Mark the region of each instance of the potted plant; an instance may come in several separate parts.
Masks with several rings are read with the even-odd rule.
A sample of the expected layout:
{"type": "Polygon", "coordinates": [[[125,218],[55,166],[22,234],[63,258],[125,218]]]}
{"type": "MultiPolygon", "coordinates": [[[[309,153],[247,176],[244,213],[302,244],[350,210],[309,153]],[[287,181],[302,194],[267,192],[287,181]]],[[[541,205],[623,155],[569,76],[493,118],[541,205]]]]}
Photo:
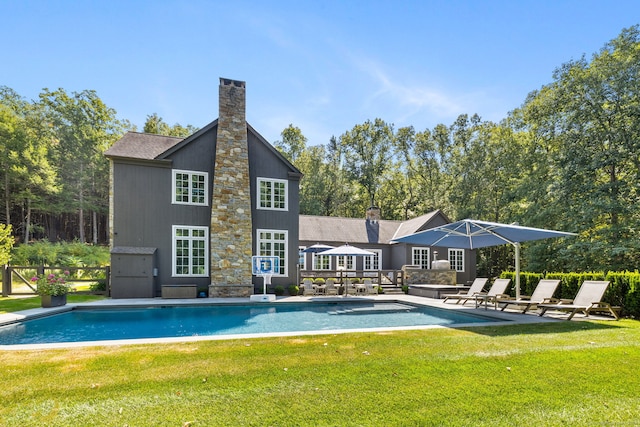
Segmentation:
{"type": "Polygon", "coordinates": [[[53,307],[66,305],[67,299],[67,294],[71,289],[67,282],[69,271],[65,271],[61,274],[57,274],[51,273],[47,275],[39,276],[35,276],[30,280],[36,284],[36,293],[41,296],[41,303],[42,307],[53,307]]]}
{"type": "Polygon", "coordinates": [[[298,295],[299,291],[299,286],[295,285],[296,284],[292,284],[288,286],[288,289],[289,295],[294,296],[298,295]]]}

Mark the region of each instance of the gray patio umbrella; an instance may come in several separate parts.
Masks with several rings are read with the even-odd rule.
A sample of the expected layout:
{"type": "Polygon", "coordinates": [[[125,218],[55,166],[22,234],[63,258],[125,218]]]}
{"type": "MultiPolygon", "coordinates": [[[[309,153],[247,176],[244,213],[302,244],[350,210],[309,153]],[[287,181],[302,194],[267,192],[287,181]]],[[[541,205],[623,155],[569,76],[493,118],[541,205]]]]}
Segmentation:
{"type": "Polygon", "coordinates": [[[472,249],[507,244],[512,244],[515,249],[515,275],[516,297],[520,298],[520,242],[562,237],[575,236],[575,233],[527,227],[514,224],[495,223],[470,219],[463,220],[393,239],[393,242],[419,244],[429,246],[435,246],[451,248],[472,249]]]}
{"type": "MultiPolygon", "coordinates": [[[[320,255],[339,256],[370,256],[377,255],[373,252],[369,251],[352,246],[347,244],[331,249],[325,251],[319,252],[320,255]]],[[[348,293],[347,287],[345,286],[344,296],[347,297],[348,293]]]]}

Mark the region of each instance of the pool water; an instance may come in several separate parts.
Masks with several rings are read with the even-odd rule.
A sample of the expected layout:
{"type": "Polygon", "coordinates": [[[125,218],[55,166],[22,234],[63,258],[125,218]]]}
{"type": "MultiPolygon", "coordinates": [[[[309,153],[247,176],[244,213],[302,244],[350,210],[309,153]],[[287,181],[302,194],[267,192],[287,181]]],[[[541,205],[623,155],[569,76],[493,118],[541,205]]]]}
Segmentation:
{"type": "Polygon", "coordinates": [[[391,302],[351,303],[290,303],[264,304],[188,306],[171,306],[136,308],[98,309],[79,308],[63,313],[0,327],[0,345],[30,344],[154,338],[292,332],[432,325],[445,325],[490,322],[496,319],[443,309],[391,302]]]}

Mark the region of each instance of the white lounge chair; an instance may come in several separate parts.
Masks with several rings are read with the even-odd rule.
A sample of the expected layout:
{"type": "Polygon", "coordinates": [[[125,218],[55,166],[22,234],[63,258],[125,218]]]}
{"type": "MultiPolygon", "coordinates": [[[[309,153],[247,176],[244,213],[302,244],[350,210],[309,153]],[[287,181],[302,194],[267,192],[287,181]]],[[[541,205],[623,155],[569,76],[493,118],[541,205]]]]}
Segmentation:
{"type": "Polygon", "coordinates": [[[461,298],[463,305],[469,300],[475,300],[477,307],[479,302],[486,304],[496,302],[496,298],[501,296],[504,297],[507,288],[511,281],[511,279],[501,279],[499,278],[494,281],[491,287],[488,292],[481,292],[469,297],[461,298]]]}
{"type": "Polygon", "coordinates": [[[544,303],[554,302],[552,297],[560,282],[560,280],[540,280],[531,296],[523,296],[519,299],[505,299],[498,297],[496,299],[496,306],[500,304],[504,304],[501,309],[503,312],[507,306],[511,305],[524,306],[522,313],[526,313],[531,307],[544,303]]]}
{"type": "Polygon", "coordinates": [[[539,315],[543,316],[547,310],[554,310],[570,312],[567,320],[570,320],[578,312],[582,312],[587,316],[592,312],[606,311],[613,315],[616,321],[619,317],[618,311],[620,307],[612,307],[610,304],[602,302],[601,300],[610,282],[608,281],[584,281],[580,287],[574,299],[572,300],[562,300],[558,303],[552,304],[541,304],[537,307],[541,309],[539,315]]]}
{"type": "Polygon", "coordinates": [[[447,295],[443,301],[443,302],[447,302],[449,300],[456,300],[457,305],[463,298],[465,301],[470,298],[473,299],[475,295],[481,293],[484,287],[488,280],[487,278],[476,278],[469,289],[465,292],[461,292],[457,294],[447,295]]]}

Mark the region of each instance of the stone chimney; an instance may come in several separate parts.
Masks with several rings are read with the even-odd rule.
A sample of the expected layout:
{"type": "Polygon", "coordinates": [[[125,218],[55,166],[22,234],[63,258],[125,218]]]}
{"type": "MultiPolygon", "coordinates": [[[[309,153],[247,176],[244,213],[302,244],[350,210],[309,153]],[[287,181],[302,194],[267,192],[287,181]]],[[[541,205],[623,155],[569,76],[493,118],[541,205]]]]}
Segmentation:
{"type": "Polygon", "coordinates": [[[252,226],[250,184],[246,112],[245,82],[221,78],[219,89],[219,112],[211,210],[210,245],[210,269],[211,283],[209,289],[209,297],[246,297],[253,293],[251,260],[252,252],[252,226]]]}

